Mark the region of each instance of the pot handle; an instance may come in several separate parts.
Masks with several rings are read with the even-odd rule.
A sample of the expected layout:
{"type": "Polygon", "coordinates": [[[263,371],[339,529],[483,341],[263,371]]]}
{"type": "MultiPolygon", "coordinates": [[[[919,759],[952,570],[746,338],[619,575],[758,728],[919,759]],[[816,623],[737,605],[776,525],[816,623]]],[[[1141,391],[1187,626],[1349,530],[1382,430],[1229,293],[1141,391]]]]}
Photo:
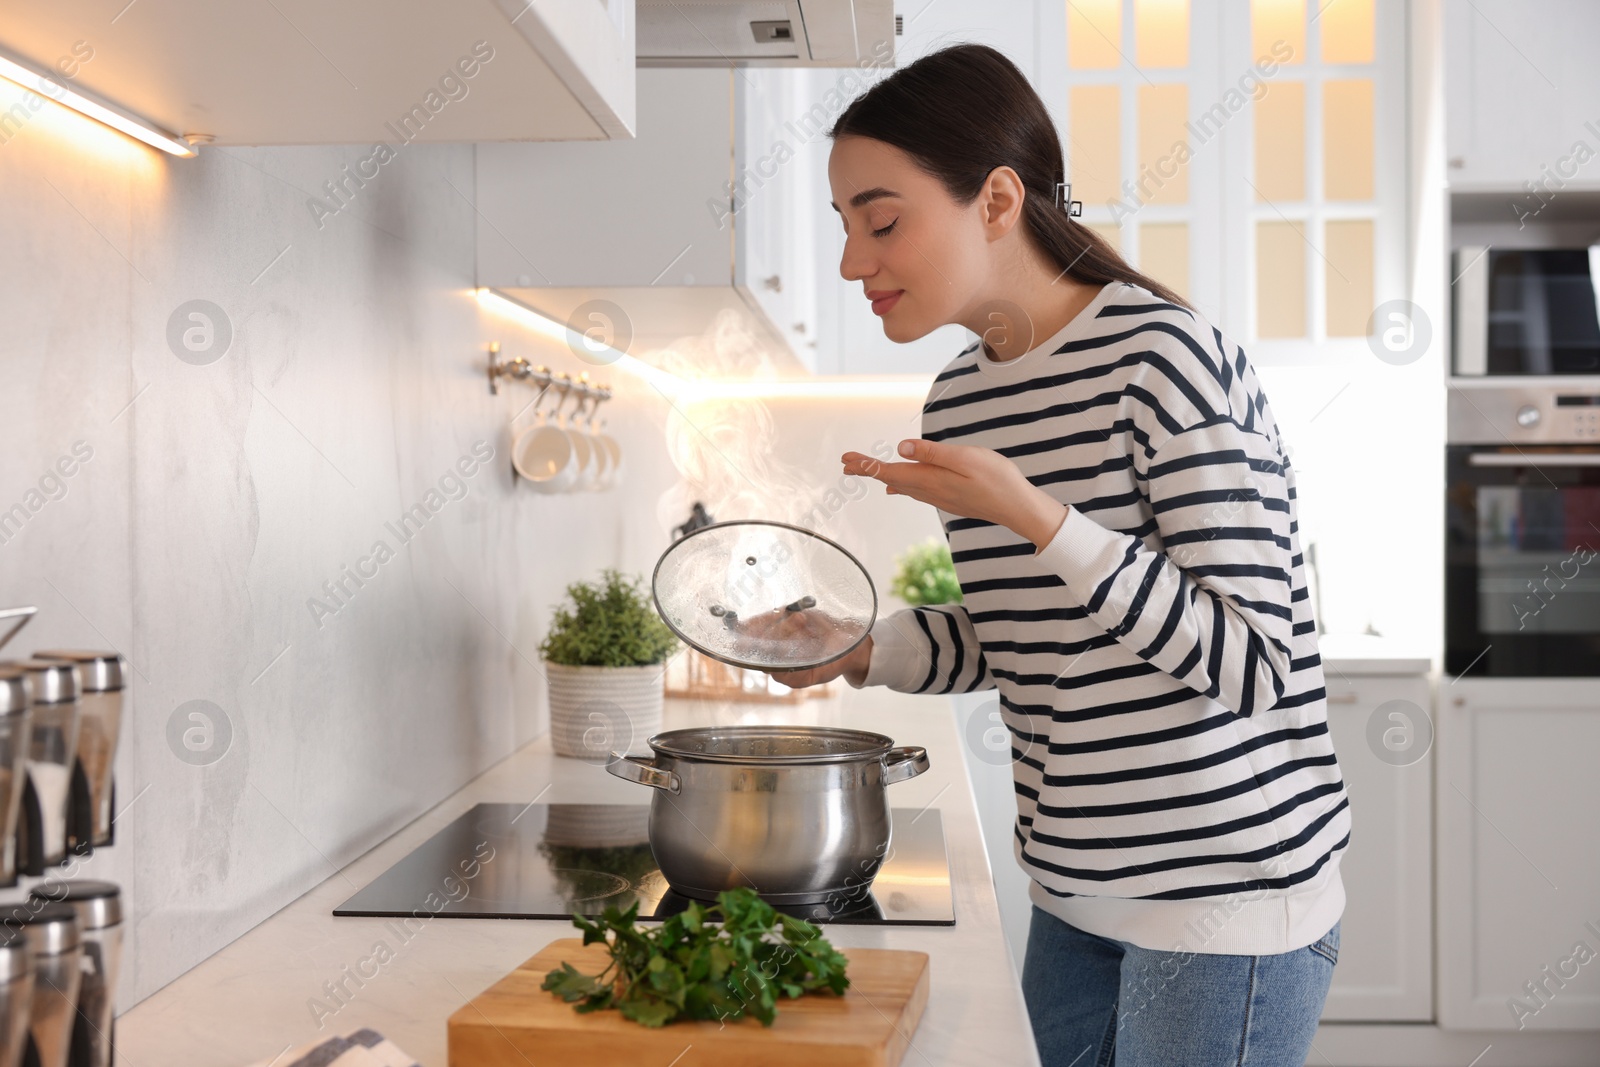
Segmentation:
{"type": "Polygon", "coordinates": [[[631,782],[666,790],[675,795],[680,794],[681,782],[677,774],[655,766],[654,759],[622,754],[613,751],[606,765],[607,772],[631,782]]]}
{"type": "Polygon", "coordinates": [[[929,769],[930,764],[924,746],[900,746],[891,749],[884,757],[885,767],[883,782],[886,786],[918,776],[929,769]]]}

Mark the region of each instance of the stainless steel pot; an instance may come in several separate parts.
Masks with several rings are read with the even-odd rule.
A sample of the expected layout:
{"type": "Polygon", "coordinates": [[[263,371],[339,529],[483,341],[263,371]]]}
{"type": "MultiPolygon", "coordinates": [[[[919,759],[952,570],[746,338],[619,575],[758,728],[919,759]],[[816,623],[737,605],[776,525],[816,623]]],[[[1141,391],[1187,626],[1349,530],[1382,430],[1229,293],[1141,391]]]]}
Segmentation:
{"type": "Polygon", "coordinates": [[[725,726],[674,730],[650,737],[651,758],[613,753],[607,769],[618,777],[653,787],[648,839],[666,882],[681,895],[712,901],[724,889],[749,885],[771,904],[842,903],[862,898],[889,851],[891,828],[886,786],[920,775],[930,767],[924,747],[895,745],[888,736],[855,729],[793,726],[725,726]]]}

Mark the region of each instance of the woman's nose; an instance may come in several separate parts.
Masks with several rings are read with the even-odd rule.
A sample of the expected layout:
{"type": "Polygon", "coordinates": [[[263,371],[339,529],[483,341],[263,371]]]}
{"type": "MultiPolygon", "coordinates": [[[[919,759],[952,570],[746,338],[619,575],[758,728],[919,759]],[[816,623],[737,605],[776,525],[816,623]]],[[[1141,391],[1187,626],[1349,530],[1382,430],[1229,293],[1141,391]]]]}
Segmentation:
{"type": "Polygon", "coordinates": [[[876,266],[869,256],[864,254],[861,245],[855,238],[847,237],[841,257],[840,272],[845,281],[854,281],[869,277],[876,272],[876,266]]]}

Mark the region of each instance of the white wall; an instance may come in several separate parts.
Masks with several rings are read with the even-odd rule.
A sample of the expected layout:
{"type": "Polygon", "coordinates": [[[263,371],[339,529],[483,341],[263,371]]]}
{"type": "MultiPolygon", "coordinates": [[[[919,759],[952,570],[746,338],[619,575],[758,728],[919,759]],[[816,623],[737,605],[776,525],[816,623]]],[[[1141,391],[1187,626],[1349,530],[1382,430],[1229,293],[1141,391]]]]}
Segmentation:
{"type": "Polygon", "coordinates": [[[667,540],[648,503],[671,480],[644,412],[655,399],[642,384],[529,340],[530,333],[480,310],[473,296],[474,218],[471,146],[406,146],[341,213],[316,226],[306,202],[367,148],[207,149],[195,160],[173,160],[48,104],[0,146],[0,510],[42,503],[0,546],[0,604],[38,604],[40,614],[3,655],[61,646],[119,649],[132,662],[132,684],[117,763],[118,841],[73,872],[122,883],[129,911],[124,1009],[230,941],[547,727],[536,645],[566,583],[611,564],[646,573],[667,540]],[[506,351],[617,386],[607,414],[629,453],[629,484],[606,495],[540,497],[510,482],[507,420],[534,395],[520,383],[491,398],[482,369],[486,341],[500,338],[506,351]],[[234,331],[227,353],[207,366],[178,360],[165,336],[174,308],[197,297],[221,306],[234,331]],[[233,731],[225,756],[204,767],[180,761],[167,733],[173,711],[190,700],[212,701],[233,731]],[[407,545],[386,529],[482,439],[496,453],[407,545]],[[395,554],[334,616],[316,619],[306,602],[384,539],[395,554]],[[51,500],[26,494],[80,440],[94,451],[51,500]]]}

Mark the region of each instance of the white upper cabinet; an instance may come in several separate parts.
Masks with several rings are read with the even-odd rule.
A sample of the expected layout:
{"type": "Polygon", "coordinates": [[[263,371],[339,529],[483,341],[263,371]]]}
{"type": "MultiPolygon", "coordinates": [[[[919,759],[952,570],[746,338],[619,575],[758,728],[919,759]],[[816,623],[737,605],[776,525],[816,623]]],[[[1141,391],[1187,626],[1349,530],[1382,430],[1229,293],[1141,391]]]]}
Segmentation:
{"type": "Polygon", "coordinates": [[[636,138],[612,143],[482,144],[477,149],[478,281],[486,286],[633,287],[729,286],[733,279],[729,222],[725,206],[731,167],[732,75],[727,69],[639,70],[640,105],[636,138]]]}
{"type": "Polygon", "coordinates": [[[1594,53],[1600,37],[1600,5],[1590,0],[1546,0],[1534,6],[1518,0],[1448,0],[1445,6],[1446,133],[1449,181],[1453,190],[1523,193],[1530,181],[1553,192],[1566,188],[1600,189],[1600,77],[1594,53]]]}
{"type": "Polygon", "coordinates": [[[174,136],[204,135],[222,145],[255,145],[628,139],[635,128],[634,0],[473,0],[456,4],[414,0],[276,1],[265,4],[216,3],[211,0],[85,0],[69,4],[23,0],[7,5],[0,43],[5,52],[35,69],[67,78],[58,60],[73,59],[69,84],[128,110],[174,136]]]}
{"type": "Polygon", "coordinates": [[[821,211],[831,215],[826,189],[815,182],[814,156],[821,146],[812,138],[825,138],[825,133],[791,121],[800,108],[808,72],[792,69],[750,69],[739,72],[734,82],[735,115],[734,184],[729,200],[735,238],[735,281],[748,290],[801,363],[814,371],[816,362],[818,262],[816,229],[821,211]]]}
{"type": "MultiPolygon", "coordinates": [[[[810,347],[792,342],[810,337],[803,303],[794,302],[808,280],[791,257],[807,255],[811,243],[789,237],[793,227],[784,217],[804,199],[786,176],[739,201],[734,176],[769,131],[738,120],[748,111],[743,80],[789,72],[702,68],[638,70],[639,136],[625,143],[483,144],[477,148],[478,282],[557,320],[588,330],[597,307],[627,351],[639,355],[687,336],[707,335],[723,309],[733,309],[781,372],[811,370],[810,347]]],[[[730,365],[707,370],[749,370],[748,360],[730,353],[730,365]]]]}

